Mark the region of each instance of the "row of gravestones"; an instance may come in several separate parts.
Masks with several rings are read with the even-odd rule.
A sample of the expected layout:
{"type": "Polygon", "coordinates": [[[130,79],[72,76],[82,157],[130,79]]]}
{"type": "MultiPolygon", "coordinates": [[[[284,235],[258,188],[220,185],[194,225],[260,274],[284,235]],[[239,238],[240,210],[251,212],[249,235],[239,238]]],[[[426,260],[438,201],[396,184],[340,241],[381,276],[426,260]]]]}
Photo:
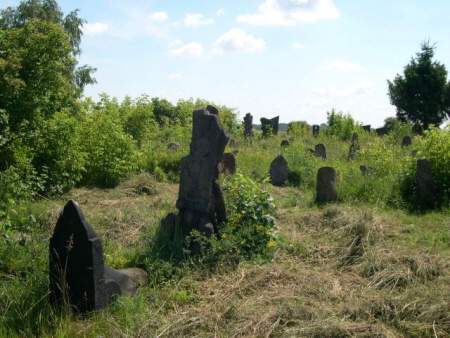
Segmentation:
{"type": "MultiPolygon", "coordinates": [[[[134,295],[140,286],[148,280],[147,272],[137,268],[118,270],[105,266],[101,240],[86,220],[78,204],[74,201],[69,201],[61,212],[49,244],[49,282],[51,302],[56,306],[69,305],[75,312],[84,313],[101,309],[108,305],[114,297],[121,295],[134,295]]],[[[170,214],[161,221],[160,227],[172,242],[179,231],[175,230],[180,226],[183,236],[187,236],[192,230],[197,230],[207,236],[218,234],[219,224],[225,223],[227,219],[226,205],[218,179],[220,164],[232,163],[231,168],[235,171],[236,164],[234,156],[224,156],[224,150],[229,140],[219,121],[219,111],[214,107],[208,105],[207,109],[193,111],[193,122],[192,137],[189,155],[182,159],[178,199],[176,203],[178,214],[170,214]]],[[[328,166],[318,170],[317,178],[316,199],[318,203],[337,201],[336,178],[336,171],[328,166]]],[[[421,198],[426,201],[432,200],[436,190],[429,190],[434,186],[429,162],[422,160],[418,164],[416,179],[421,198]]],[[[271,165],[270,173],[273,185],[281,185],[289,178],[289,169],[286,161],[280,154],[271,165]]]]}
{"type": "MultiPolygon", "coordinates": [[[[417,164],[415,180],[416,192],[416,204],[419,209],[434,209],[439,205],[440,199],[433,176],[432,168],[430,162],[426,159],[418,159],[417,164]]],[[[330,167],[323,167],[318,170],[316,188],[316,202],[320,204],[337,201],[337,197],[336,180],[337,176],[335,168],[330,167]]],[[[282,186],[289,180],[289,169],[288,162],[281,154],[272,161],[269,173],[272,184],[276,186],[282,186]]],[[[373,169],[363,165],[359,167],[363,176],[368,175],[373,169]]]]}

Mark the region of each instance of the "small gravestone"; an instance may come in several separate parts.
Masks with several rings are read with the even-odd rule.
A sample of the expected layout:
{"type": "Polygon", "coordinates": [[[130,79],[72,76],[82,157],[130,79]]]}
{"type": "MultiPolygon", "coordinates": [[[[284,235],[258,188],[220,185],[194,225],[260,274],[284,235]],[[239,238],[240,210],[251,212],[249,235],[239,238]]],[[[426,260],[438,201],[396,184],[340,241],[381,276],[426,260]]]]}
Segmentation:
{"type": "Polygon", "coordinates": [[[334,168],[330,167],[324,167],[319,169],[317,174],[316,197],[316,203],[321,204],[337,201],[336,178],[336,172],[334,168]]]}
{"type": "Polygon", "coordinates": [[[253,135],[253,116],[249,113],[247,113],[244,118],[244,137],[247,138],[251,138],[253,135]]]}
{"type": "Polygon", "coordinates": [[[291,143],[287,140],[283,140],[281,143],[281,147],[288,147],[290,144],[291,143]]]}
{"type": "Polygon", "coordinates": [[[365,165],[360,165],[360,171],[363,176],[366,176],[371,174],[374,170],[372,167],[369,167],[365,165]]]}
{"type": "Polygon", "coordinates": [[[279,126],[279,116],[276,117],[271,119],[263,118],[260,119],[262,132],[264,137],[266,137],[270,135],[276,135],[278,134],[279,126]]]}
{"type": "Polygon", "coordinates": [[[363,127],[363,131],[364,130],[367,132],[371,132],[371,125],[364,125],[363,127]]]}
{"type": "Polygon", "coordinates": [[[319,144],[317,145],[316,145],[314,150],[314,154],[316,157],[320,157],[325,160],[327,159],[327,157],[326,148],[324,144],[319,144]]]}
{"type": "Polygon", "coordinates": [[[236,172],[236,159],[234,154],[232,153],[225,153],[220,163],[219,164],[219,170],[220,172],[225,174],[234,175],[236,172]]]}
{"type": "Polygon", "coordinates": [[[207,236],[218,232],[218,225],[226,221],[226,214],[224,198],[221,188],[218,182],[218,172],[219,162],[223,159],[224,150],[229,140],[228,136],[220,125],[218,110],[209,106],[206,110],[197,110],[193,112],[193,122],[192,137],[189,155],[183,158],[181,162],[181,172],[178,199],[176,205],[179,211],[177,222],[182,225],[183,237],[187,236],[193,230],[197,230],[207,236]]]}
{"type": "Polygon", "coordinates": [[[436,207],[438,203],[438,197],[436,185],[434,180],[433,175],[431,164],[427,159],[418,159],[417,162],[417,166],[415,179],[416,187],[416,199],[417,207],[421,209],[432,209],[436,207]]]}
{"type": "Polygon", "coordinates": [[[134,295],[139,287],[147,278],[146,272],[140,269],[116,270],[104,265],[102,245],[101,241],[92,228],[86,221],[77,203],[70,200],[65,206],[57,222],[49,247],[49,267],[50,295],[52,304],[60,306],[68,303],[75,312],[83,313],[103,309],[117,295],[134,295]]]}
{"type": "Polygon", "coordinates": [[[281,155],[280,155],[274,159],[271,164],[270,168],[270,172],[269,172],[271,180],[271,183],[276,186],[282,186],[288,180],[289,174],[288,164],[285,158],[281,155]]]}
{"type": "Polygon", "coordinates": [[[312,128],[313,135],[314,137],[318,137],[320,133],[320,126],[318,125],[313,125],[312,128]]]}
{"type": "Polygon", "coordinates": [[[180,148],[182,146],[178,143],[170,143],[168,146],[168,150],[174,152],[178,151],[180,148]]]}
{"type": "Polygon", "coordinates": [[[401,146],[403,147],[401,148],[407,147],[412,145],[412,138],[409,136],[404,136],[402,140],[401,146]]]}
{"type": "Polygon", "coordinates": [[[360,148],[358,138],[358,134],[356,133],[355,132],[352,136],[352,141],[349,150],[348,156],[348,160],[354,160],[360,148]]]}

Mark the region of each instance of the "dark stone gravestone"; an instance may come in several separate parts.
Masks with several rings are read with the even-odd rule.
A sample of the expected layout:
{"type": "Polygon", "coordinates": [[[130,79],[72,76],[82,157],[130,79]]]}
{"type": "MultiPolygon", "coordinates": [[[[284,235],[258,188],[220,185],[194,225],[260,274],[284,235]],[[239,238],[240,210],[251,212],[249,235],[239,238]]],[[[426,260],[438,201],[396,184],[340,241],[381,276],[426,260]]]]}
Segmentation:
{"type": "Polygon", "coordinates": [[[115,270],[104,265],[102,245],[101,241],[92,228],[86,221],[77,202],[69,201],[64,208],[57,222],[49,247],[49,268],[50,296],[53,304],[59,306],[66,304],[70,305],[73,310],[80,313],[84,313],[101,309],[107,306],[114,296],[123,295],[134,295],[138,287],[147,281],[147,273],[140,269],[115,270]]]}
{"type": "Polygon", "coordinates": [[[269,174],[270,174],[271,182],[274,186],[280,186],[284,185],[287,180],[288,180],[289,174],[288,164],[285,158],[281,155],[280,155],[274,159],[271,164],[269,174]]]}
{"type": "Polygon", "coordinates": [[[349,149],[348,158],[349,161],[355,159],[358,151],[359,151],[360,148],[358,138],[358,134],[356,133],[355,132],[352,136],[352,141],[349,149]]]}
{"type": "Polygon", "coordinates": [[[362,128],[367,132],[371,132],[371,125],[364,125],[362,128]]]}
{"type": "Polygon", "coordinates": [[[220,173],[228,174],[233,175],[236,173],[236,159],[234,154],[232,153],[225,153],[220,163],[219,164],[219,169],[220,173]]]}
{"type": "Polygon", "coordinates": [[[383,136],[387,134],[388,133],[388,129],[386,127],[383,127],[375,129],[376,132],[378,136],[383,136]]]}
{"type": "Polygon", "coordinates": [[[314,137],[318,137],[320,133],[320,126],[318,125],[313,125],[312,128],[313,135],[314,137]]]}
{"type": "Polygon", "coordinates": [[[291,143],[287,140],[282,140],[281,145],[281,147],[288,147],[290,144],[291,143]]]}
{"type": "Polygon", "coordinates": [[[360,165],[360,171],[363,176],[367,176],[371,174],[374,170],[373,167],[371,167],[364,165],[360,165]]]}
{"type": "Polygon", "coordinates": [[[192,137],[189,155],[181,160],[181,172],[178,201],[176,205],[179,211],[178,222],[182,225],[183,235],[185,236],[195,229],[208,236],[218,231],[217,225],[226,221],[226,213],[223,195],[221,188],[217,180],[219,173],[218,169],[219,163],[222,159],[229,138],[221,126],[217,109],[213,109],[209,107],[205,110],[197,110],[193,112],[193,124],[192,137]]]}
{"type": "Polygon", "coordinates": [[[264,137],[266,137],[270,135],[276,135],[278,134],[279,124],[279,116],[276,117],[271,119],[263,118],[260,119],[262,132],[264,137]]]}
{"type": "Polygon", "coordinates": [[[416,199],[417,207],[423,210],[428,209],[433,209],[437,207],[439,199],[435,182],[433,176],[431,164],[427,159],[418,159],[417,162],[417,166],[415,179],[416,187],[416,199]]]}
{"type": "Polygon", "coordinates": [[[315,146],[314,154],[316,157],[320,157],[325,160],[327,159],[327,157],[326,148],[324,144],[319,144],[315,146]]]}
{"type": "Polygon", "coordinates": [[[168,146],[168,150],[174,152],[178,151],[180,148],[182,146],[178,143],[170,143],[168,146]]]}
{"type": "Polygon", "coordinates": [[[253,136],[253,116],[249,113],[247,113],[244,118],[244,136],[245,138],[249,138],[253,136]]]}
{"type": "Polygon", "coordinates": [[[318,170],[317,176],[316,195],[316,203],[321,204],[337,201],[336,178],[337,177],[335,169],[331,167],[323,167],[318,170]]]}
{"type": "Polygon", "coordinates": [[[409,136],[404,136],[402,140],[402,145],[401,143],[402,148],[407,147],[412,145],[412,138],[409,136]]]}

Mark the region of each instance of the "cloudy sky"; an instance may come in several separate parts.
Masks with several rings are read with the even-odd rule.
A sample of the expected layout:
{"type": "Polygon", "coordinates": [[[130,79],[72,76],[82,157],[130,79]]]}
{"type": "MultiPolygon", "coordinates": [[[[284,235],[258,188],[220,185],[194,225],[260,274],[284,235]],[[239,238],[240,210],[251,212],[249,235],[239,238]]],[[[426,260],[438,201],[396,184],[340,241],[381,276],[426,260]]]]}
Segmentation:
{"type": "MultiPolygon", "coordinates": [[[[360,121],[377,126],[387,117],[396,114],[387,97],[387,79],[392,79],[419,49],[421,42],[428,39],[438,44],[436,57],[450,68],[450,25],[448,21],[450,1],[445,0],[166,0],[59,0],[64,12],[78,8],[82,17],[89,21],[84,30],[82,62],[98,68],[96,75],[98,84],[87,89],[87,95],[96,97],[101,91],[121,98],[126,95],[137,96],[144,93],[174,100],[181,98],[200,97],[236,108],[242,115],[250,111],[256,118],[280,115],[282,121],[303,120],[313,123],[325,122],[327,110],[334,108],[350,113],[360,121]]],[[[0,7],[16,5],[18,1],[0,0],[0,7]]]]}

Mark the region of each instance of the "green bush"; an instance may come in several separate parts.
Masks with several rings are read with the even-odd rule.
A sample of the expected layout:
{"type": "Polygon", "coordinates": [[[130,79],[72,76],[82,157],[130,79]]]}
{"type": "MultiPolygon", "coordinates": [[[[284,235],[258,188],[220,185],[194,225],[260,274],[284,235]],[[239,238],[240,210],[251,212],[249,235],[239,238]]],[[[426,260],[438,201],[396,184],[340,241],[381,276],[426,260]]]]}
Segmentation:
{"type": "Polygon", "coordinates": [[[115,120],[112,116],[98,112],[95,113],[85,118],[82,124],[81,141],[81,150],[87,154],[85,169],[86,170],[82,180],[82,184],[104,187],[114,187],[123,179],[138,169],[139,155],[131,136],[125,133],[119,121],[115,120]]]}
{"type": "Polygon", "coordinates": [[[447,126],[447,129],[443,130],[432,128],[426,132],[422,137],[417,140],[418,156],[420,158],[427,158],[431,163],[434,179],[444,204],[448,204],[450,200],[450,130],[447,126]]]}
{"type": "Polygon", "coordinates": [[[361,132],[361,128],[360,124],[355,121],[349,114],[345,115],[341,112],[336,112],[333,108],[332,111],[327,113],[327,123],[328,125],[326,129],[325,133],[330,136],[334,136],[341,140],[348,141],[346,140],[351,140],[353,133],[357,132],[361,132]]]}

